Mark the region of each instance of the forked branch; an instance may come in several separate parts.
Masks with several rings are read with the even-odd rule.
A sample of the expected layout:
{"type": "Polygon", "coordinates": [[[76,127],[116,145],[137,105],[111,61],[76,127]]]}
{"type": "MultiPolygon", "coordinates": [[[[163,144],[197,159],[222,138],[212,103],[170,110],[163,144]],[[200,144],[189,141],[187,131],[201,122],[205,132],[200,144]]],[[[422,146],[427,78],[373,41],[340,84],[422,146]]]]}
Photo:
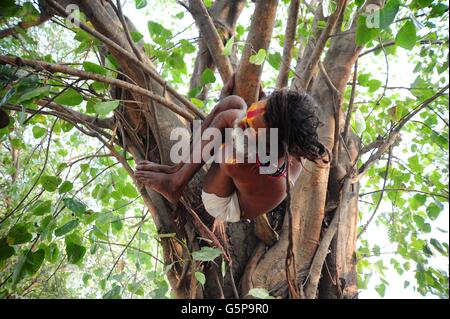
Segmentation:
{"type": "Polygon", "coordinates": [[[207,46],[210,53],[224,83],[226,83],[233,73],[233,69],[229,59],[224,53],[224,45],[217,31],[213,21],[202,0],[189,0],[189,10],[193,16],[199,29],[204,41],[207,46]]]}

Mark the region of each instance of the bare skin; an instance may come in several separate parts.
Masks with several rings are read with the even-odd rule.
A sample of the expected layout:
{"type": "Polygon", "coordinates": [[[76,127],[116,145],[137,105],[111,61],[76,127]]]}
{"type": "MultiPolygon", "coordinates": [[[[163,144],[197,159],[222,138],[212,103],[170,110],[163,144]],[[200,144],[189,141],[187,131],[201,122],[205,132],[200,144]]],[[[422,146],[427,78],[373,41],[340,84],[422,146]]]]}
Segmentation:
{"type": "MultiPolygon", "coordinates": [[[[286,196],[286,177],[273,177],[268,175],[260,174],[258,164],[254,163],[229,164],[223,163],[213,163],[203,181],[203,191],[222,197],[227,197],[237,192],[243,218],[252,219],[269,212],[281,203],[286,196]]],[[[173,166],[157,164],[147,161],[142,161],[137,164],[135,176],[138,181],[160,193],[170,202],[174,204],[179,200],[185,187],[192,178],[202,167],[205,163],[181,163],[173,166]]],[[[232,128],[236,120],[242,118],[242,111],[247,109],[244,100],[237,96],[229,96],[218,103],[202,124],[202,131],[209,127],[214,127],[224,132],[225,128],[232,128]]],[[[301,165],[296,159],[289,157],[288,166],[291,182],[296,180],[300,172],[301,165]]],[[[262,114],[253,119],[253,128],[267,127],[262,114]]],[[[193,141],[200,144],[202,149],[210,141],[193,141]]],[[[267,103],[266,99],[259,102],[263,108],[267,103]]],[[[279,165],[283,165],[284,159],[282,156],[279,160],[279,165]]]]}

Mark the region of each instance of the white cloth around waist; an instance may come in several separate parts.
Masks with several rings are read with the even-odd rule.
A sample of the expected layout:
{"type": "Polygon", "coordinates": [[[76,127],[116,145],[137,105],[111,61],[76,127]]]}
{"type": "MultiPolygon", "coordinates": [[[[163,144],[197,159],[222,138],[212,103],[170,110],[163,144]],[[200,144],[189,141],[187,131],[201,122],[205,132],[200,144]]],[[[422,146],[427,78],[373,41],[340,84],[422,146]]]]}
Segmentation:
{"type": "Polygon", "coordinates": [[[214,194],[206,192],[202,190],[202,201],[206,210],[210,215],[219,220],[227,222],[237,222],[241,220],[241,211],[238,199],[237,193],[235,191],[231,196],[225,197],[220,197],[214,194]]]}

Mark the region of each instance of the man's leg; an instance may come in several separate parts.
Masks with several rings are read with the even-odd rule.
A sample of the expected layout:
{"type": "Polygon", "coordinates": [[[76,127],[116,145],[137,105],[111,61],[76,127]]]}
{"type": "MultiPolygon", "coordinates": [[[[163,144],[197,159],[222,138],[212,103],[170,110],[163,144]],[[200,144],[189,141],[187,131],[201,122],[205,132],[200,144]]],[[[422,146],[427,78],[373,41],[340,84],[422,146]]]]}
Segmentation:
{"type": "MultiPolygon", "coordinates": [[[[213,110],[208,114],[202,123],[201,128],[201,132],[210,127],[215,118],[221,113],[225,111],[233,109],[240,110],[244,110],[246,107],[245,102],[241,98],[234,96],[229,96],[224,99],[214,106],[213,110]]],[[[165,173],[170,174],[174,173],[180,169],[183,165],[183,163],[179,163],[174,165],[167,165],[155,163],[145,160],[138,163],[135,170],[144,171],[151,171],[165,173]]]]}
{"type": "MultiPolygon", "coordinates": [[[[187,162],[176,166],[176,168],[146,163],[138,168],[135,174],[136,179],[143,184],[147,185],[163,195],[166,199],[175,204],[180,198],[185,186],[202,167],[205,162],[197,163],[191,163],[191,161],[185,161],[187,162]]],[[[235,107],[222,111],[213,118],[209,127],[219,129],[223,134],[226,128],[231,128],[235,120],[239,118],[242,115],[240,109],[235,107]]],[[[200,140],[194,141],[195,146],[191,149],[203,151],[204,147],[212,141],[210,140],[202,140],[200,137],[200,140]]],[[[241,103],[245,105],[245,101],[241,103]]]]}

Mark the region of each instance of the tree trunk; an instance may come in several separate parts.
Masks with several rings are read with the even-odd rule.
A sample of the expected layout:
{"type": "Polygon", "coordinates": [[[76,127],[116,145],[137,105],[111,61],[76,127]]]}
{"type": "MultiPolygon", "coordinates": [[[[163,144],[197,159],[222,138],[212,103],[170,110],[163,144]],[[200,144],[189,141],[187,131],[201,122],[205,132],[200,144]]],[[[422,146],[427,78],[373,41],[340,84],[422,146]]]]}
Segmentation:
{"type": "MultiPolygon", "coordinates": [[[[361,48],[355,45],[355,32],[342,32],[339,18],[341,13],[337,11],[327,19],[329,28],[315,30],[303,55],[298,58],[297,70],[307,79],[312,78],[305,89],[301,78],[292,82],[292,89],[308,90],[321,108],[320,119],[324,123],[319,132],[320,139],[333,154],[333,161],[329,167],[321,168],[305,160],[303,171],[291,191],[291,208],[293,216],[293,247],[297,269],[297,279],[302,291],[301,296],[309,298],[353,298],[357,296],[356,265],[355,253],[358,206],[358,184],[349,180],[359,149],[359,140],[350,132],[347,144],[340,136],[344,129],[344,115],[341,109],[342,96],[361,48]],[[327,254],[329,248],[319,249],[327,232],[332,230],[331,224],[336,226],[327,238],[333,238],[330,245],[331,253],[327,254]],[[323,55],[330,33],[339,34],[329,39],[329,47],[323,55]],[[324,42],[315,47],[320,38],[324,42]]],[[[279,233],[279,240],[271,246],[264,244],[255,234],[255,221],[244,221],[226,225],[225,236],[210,234],[202,225],[211,226],[212,220],[202,208],[192,212],[189,207],[201,207],[200,190],[204,169],[190,183],[184,195],[186,205],[172,206],[159,194],[148,188],[140,191],[151,213],[159,234],[176,233],[177,238],[186,240],[189,252],[173,238],[161,238],[165,265],[173,265],[168,273],[170,285],[178,298],[236,298],[236,286],[240,297],[246,297],[251,288],[264,288],[275,296],[288,297],[285,266],[289,222],[284,213],[283,203],[269,218],[272,225],[279,233]],[[223,277],[220,268],[213,263],[196,264],[188,261],[187,254],[203,245],[196,237],[205,233],[216,237],[232,260],[232,269],[223,277]],[[202,266],[207,279],[204,288],[198,285],[193,273],[202,266]]],[[[170,131],[176,127],[189,127],[188,121],[152,99],[117,88],[113,94],[118,98],[142,102],[137,110],[135,104],[124,105],[116,110],[115,121],[121,146],[136,159],[148,159],[156,162],[169,163],[169,151],[174,142],[170,141],[170,131]]],[[[257,99],[263,66],[249,63],[249,57],[260,49],[268,50],[276,17],[277,0],[256,0],[250,30],[241,61],[237,67],[235,94],[242,96],[249,105],[257,99]]],[[[71,3],[77,4],[85,14],[95,30],[131,54],[139,53],[135,56],[141,63],[154,70],[154,66],[139,45],[134,48],[128,39],[117,10],[108,1],[94,0],[66,0],[57,2],[64,7],[71,3]]],[[[105,50],[116,58],[123,73],[141,87],[163,97],[188,111],[187,103],[147,70],[111,44],[105,43],[105,50]]],[[[232,34],[245,0],[226,1],[217,0],[209,12],[216,25],[225,26],[226,34],[218,32],[223,42],[232,34]]],[[[195,67],[190,85],[191,89],[202,86],[199,79],[204,69],[215,67],[213,56],[224,52],[212,52],[203,39],[200,43],[195,67]]],[[[57,10],[53,1],[46,0],[47,5],[60,15],[65,13],[57,10]]],[[[324,20],[319,6],[315,21],[324,20]]],[[[345,10],[346,1],[339,1],[338,9],[345,10]]],[[[130,31],[135,29],[129,20],[125,19],[130,31]]],[[[206,98],[207,90],[204,86],[200,98],[206,98]]],[[[374,0],[367,3],[382,3],[374,0]]],[[[355,29],[354,22],[351,31],[355,29]]]]}

